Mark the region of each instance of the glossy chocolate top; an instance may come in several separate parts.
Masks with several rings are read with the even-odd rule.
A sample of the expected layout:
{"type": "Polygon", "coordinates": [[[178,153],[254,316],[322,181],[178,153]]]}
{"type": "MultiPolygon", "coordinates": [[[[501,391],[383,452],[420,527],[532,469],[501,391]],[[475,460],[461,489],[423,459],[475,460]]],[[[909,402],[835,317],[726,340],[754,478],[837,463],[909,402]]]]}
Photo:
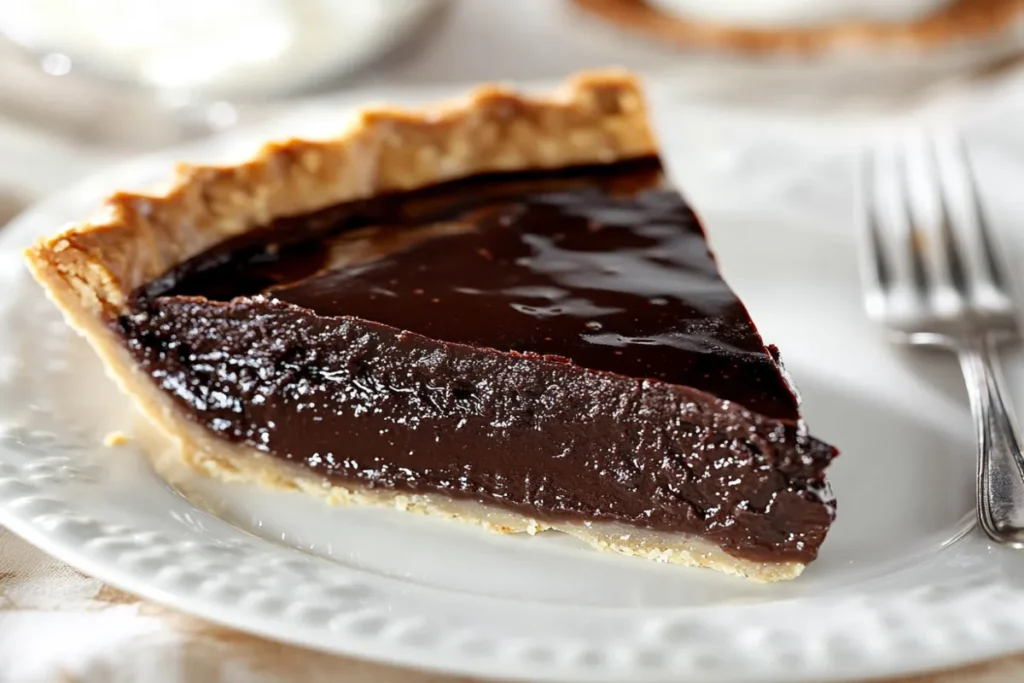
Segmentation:
{"type": "Polygon", "coordinates": [[[655,160],[601,168],[475,178],[411,193],[338,206],[310,217],[286,220],[202,255],[149,286],[147,296],[200,295],[216,301],[260,293],[326,316],[350,316],[370,320],[442,341],[560,359],[590,369],[692,387],[770,417],[791,421],[798,418],[796,401],[741,303],[720,276],[697,218],[677,191],[663,187],[661,168],[655,160]]]}

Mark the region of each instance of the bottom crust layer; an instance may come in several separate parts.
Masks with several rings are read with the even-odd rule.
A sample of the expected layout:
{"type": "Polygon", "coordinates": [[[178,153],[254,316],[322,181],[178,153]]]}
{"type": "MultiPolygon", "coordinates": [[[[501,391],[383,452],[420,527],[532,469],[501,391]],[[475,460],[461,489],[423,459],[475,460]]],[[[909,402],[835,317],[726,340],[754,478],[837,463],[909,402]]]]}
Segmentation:
{"type": "Polygon", "coordinates": [[[56,273],[47,268],[32,265],[36,278],[46,284],[48,293],[63,311],[69,324],[85,337],[103,360],[108,373],[121,389],[134,398],[143,415],[176,444],[176,452],[191,468],[226,481],[251,483],[318,496],[333,504],[387,507],[479,525],[494,532],[535,534],[545,530],[555,530],[569,534],[598,549],[679,565],[703,567],[761,582],[772,582],[793,579],[803,571],[805,564],[797,562],[756,562],[731,556],[707,540],[689,535],[660,533],[619,524],[603,523],[546,523],[478,503],[454,500],[439,494],[413,495],[364,488],[333,485],[311,472],[253,449],[224,442],[178,411],[171,398],[163,393],[136,365],[115,334],[84,307],[77,295],[56,273]]]}
{"type": "Polygon", "coordinates": [[[715,545],[701,538],[685,534],[660,532],[609,522],[556,523],[537,520],[478,502],[452,499],[441,494],[413,494],[368,488],[363,486],[333,484],[299,467],[252,449],[220,444],[211,444],[215,449],[194,449],[183,444],[175,453],[192,469],[224,481],[259,485],[277,490],[296,491],[321,498],[329,504],[392,508],[402,511],[447,519],[482,527],[489,531],[502,534],[525,533],[532,535],[545,531],[555,531],[568,534],[599,550],[686,566],[703,567],[761,582],[790,580],[800,575],[806,565],[796,562],[776,563],[756,562],[731,556],[715,545]]]}

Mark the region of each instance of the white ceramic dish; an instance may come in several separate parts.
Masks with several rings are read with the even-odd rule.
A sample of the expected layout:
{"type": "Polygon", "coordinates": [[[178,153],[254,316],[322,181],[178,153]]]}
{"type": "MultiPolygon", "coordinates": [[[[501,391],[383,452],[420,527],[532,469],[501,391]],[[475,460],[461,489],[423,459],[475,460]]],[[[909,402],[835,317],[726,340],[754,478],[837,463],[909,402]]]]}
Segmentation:
{"type": "Polygon", "coordinates": [[[121,84],[130,83],[172,95],[259,99],[299,91],[312,85],[350,73],[406,41],[440,5],[436,0],[364,0],[358,3],[338,3],[315,0],[259,0],[242,6],[230,1],[207,0],[179,3],[158,8],[100,1],[84,4],[59,0],[46,0],[23,4],[8,4],[0,8],[0,25],[5,36],[40,58],[43,72],[63,76],[78,68],[121,84]]]}
{"type": "MultiPolygon", "coordinates": [[[[19,264],[14,248],[94,209],[100,196],[115,187],[144,185],[165,174],[177,152],[117,169],[38,205],[0,236],[0,522],[45,550],[127,591],[233,627],[313,648],[415,666],[475,675],[566,680],[760,681],[845,679],[935,669],[1024,648],[1024,556],[990,546],[970,527],[974,445],[956,366],[940,355],[912,355],[889,346],[861,316],[852,243],[855,207],[844,157],[817,143],[800,145],[748,127],[746,135],[674,118],[676,133],[665,135],[671,161],[704,216],[727,277],[749,305],[767,338],[779,344],[801,390],[812,431],[844,449],[830,473],[840,503],[839,518],[818,559],[798,581],[765,587],[713,574],[591,552],[560,536],[498,537],[471,528],[389,512],[331,508],[294,496],[217,483],[174,471],[175,489],[156,473],[136,445],[104,447],[104,434],[131,429],[135,418],[82,341],[74,337],[19,264]]],[[[1014,166],[1006,139],[979,158],[991,208],[1011,217],[1024,167],[1014,166]]],[[[1024,361],[1013,355],[1006,362],[1013,390],[1024,389],[1024,361]]],[[[1007,234],[1007,247],[1024,259],[1021,235],[1007,234]]],[[[207,143],[204,155],[225,152],[207,143]]]]}

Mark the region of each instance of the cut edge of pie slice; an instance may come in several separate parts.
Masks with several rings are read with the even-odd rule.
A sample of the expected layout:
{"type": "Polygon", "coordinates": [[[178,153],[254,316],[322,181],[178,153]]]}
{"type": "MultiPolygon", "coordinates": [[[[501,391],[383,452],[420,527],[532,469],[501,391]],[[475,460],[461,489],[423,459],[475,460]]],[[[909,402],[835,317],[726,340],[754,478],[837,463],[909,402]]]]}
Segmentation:
{"type": "MultiPolygon", "coordinates": [[[[102,215],[37,242],[25,252],[27,265],[73,328],[85,336],[105,363],[108,373],[161,430],[181,445],[182,458],[194,468],[225,480],[249,482],[321,496],[334,503],[385,506],[477,524],[494,531],[535,533],[548,528],[566,532],[600,549],[676,564],[707,567],[764,582],[798,577],[807,562],[801,559],[763,560],[738,557],[698,534],[659,531],[609,521],[541,520],[510,510],[439,493],[403,491],[324,479],[322,475],[246,445],[228,442],[185,414],[138,364],[110,323],[130,308],[133,294],[175,267],[217,245],[267,225],[280,218],[313,213],[324,208],[386,194],[401,193],[477,175],[601,165],[658,156],[638,82],[629,73],[614,71],[584,73],[568,81],[557,93],[533,98],[498,87],[483,87],[463,101],[416,111],[379,109],[361,112],[343,135],[328,141],[291,140],[263,147],[253,160],[234,166],[179,166],[172,184],[151,194],[121,192],[109,197],[102,215]]],[[[824,507],[832,509],[824,479],[820,479],[824,507]]]]}

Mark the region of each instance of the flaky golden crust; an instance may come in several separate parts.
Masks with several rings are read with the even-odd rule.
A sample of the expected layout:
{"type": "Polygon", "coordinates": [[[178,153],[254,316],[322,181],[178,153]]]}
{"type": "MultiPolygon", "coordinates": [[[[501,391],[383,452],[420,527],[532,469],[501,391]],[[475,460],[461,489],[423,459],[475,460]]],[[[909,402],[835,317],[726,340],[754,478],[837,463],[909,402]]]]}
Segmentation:
{"type": "Polygon", "coordinates": [[[932,49],[960,40],[985,36],[1008,27],[1010,23],[1024,14],[1024,0],[957,0],[940,11],[915,21],[904,23],[847,23],[807,28],[777,29],[759,29],[684,19],[668,15],[640,0],[571,0],[576,5],[613,23],[664,42],[683,46],[722,49],[755,54],[781,53],[818,54],[846,46],[932,49]]]}
{"type": "Polygon", "coordinates": [[[656,145],[648,124],[639,85],[631,75],[617,72],[591,72],[570,79],[561,90],[546,97],[527,97],[499,87],[482,87],[464,101],[433,109],[417,110],[382,109],[362,111],[344,134],[330,141],[291,140],[265,146],[253,160],[232,167],[180,166],[168,189],[158,194],[117,193],[108,199],[105,212],[97,220],[73,226],[61,234],[41,240],[25,252],[29,266],[49,290],[53,285],[73,290],[83,305],[99,315],[120,312],[131,292],[193,256],[226,239],[264,225],[278,217],[311,212],[338,203],[396,191],[408,190],[479,173],[563,167],[607,162],[656,154],[656,145]]]}

